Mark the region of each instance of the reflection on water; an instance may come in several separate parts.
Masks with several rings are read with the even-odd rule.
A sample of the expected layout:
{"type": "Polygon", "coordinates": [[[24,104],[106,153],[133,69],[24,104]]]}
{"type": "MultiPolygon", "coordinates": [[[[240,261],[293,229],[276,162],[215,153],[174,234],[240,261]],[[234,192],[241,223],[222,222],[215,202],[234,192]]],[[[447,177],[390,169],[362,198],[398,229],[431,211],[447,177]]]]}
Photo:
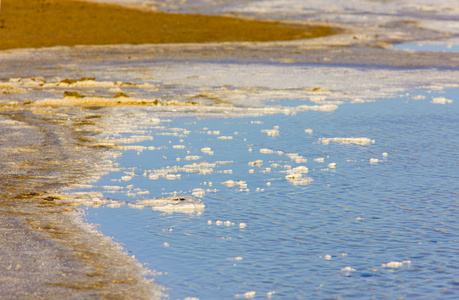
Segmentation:
{"type": "Polygon", "coordinates": [[[379,100],[373,103],[341,105],[335,112],[307,112],[290,115],[279,114],[261,117],[215,119],[175,118],[144,128],[151,138],[132,144],[141,147],[126,151],[117,161],[119,169],[102,179],[92,190],[103,190],[105,197],[129,204],[118,208],[101,207],[88,209],[88,220],[101,225],[100,230],[124,244],[124,248],[157,272],[156,282],[168,286],[171,298],[197,297],[201,299],[242,297],[273,298],[383,297],[396,298],[424,297],[452,299],[457,292],[457,227],[458,137],[457,101],[443,104],[432,103],[429,99],[441,96],[457,100],[458,90],[443,92],[426,92],[424,100],[414,100],[405,96],[392,100],[379,100]],[[163,213],[146,208],[138,210],[128,205],[137,200],[175,195],[193,195],[205,204],[205,210],[192,213],[163,213]]]}

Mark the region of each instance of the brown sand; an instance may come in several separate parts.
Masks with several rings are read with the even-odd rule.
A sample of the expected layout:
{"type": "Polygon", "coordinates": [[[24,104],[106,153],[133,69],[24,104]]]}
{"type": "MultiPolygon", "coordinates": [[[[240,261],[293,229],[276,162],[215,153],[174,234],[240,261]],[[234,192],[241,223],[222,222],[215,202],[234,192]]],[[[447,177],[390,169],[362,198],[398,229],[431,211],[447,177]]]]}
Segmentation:
{"type": "Polygon", "coordinates": [[[16,48],[34,48],[56,46],[126,44],[165,43],[194,43],[236,41],[249,41],[253,42],[272,41],[282,41],[317,37],[329,35],[335,33],[333,28],[326,26],[310,26],[240,19],[230,17],[163,13],[123,7],[116,5],[102,4],[72,0],[2,0],[0,16],[0,50],[16,48]]]}

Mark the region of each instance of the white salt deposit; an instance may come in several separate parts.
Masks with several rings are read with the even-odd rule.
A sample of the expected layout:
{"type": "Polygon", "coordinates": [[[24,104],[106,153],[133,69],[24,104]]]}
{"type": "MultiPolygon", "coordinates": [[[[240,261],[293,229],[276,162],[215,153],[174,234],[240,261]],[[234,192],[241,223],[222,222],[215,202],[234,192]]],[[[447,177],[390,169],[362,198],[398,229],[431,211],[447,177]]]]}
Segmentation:
{"type": "Polygon", "coordinates": [[[431,103],[436,104],[446,104],[453,103],[453,100],[448,99],[444,97],[436,97],[431,100],[431,103]]]}
{"type": "Polygon", "coordinates": [[[274,153],[274,151],[270,149],[264,148],[263,148],[259,150],[260,152],[261,153],[266,154],[270,154],[274,153]]]}
{"type": "Polygon", "coordinates": [[[134,208],[138,208],[142,207],[151,206],[153,210],[168,212],[176,212],[191,213],[200,211],[204,210],[205,206],[200,200],[190,196],[179,197],[173,196],[174,197],[169,197],[150,199],[145,199],[137,200],[127,205],[134,208]]]}
{"type": "Polygon", "coordinates": [[[374,144],[375,142],[376,141],[365,137],[357,137],[341,138],[335,137],[337,138],[319,138],[318,142],[323,144],[326,145],[330,143],[331,142],[335,142],[343,144],[356,144],[361,145],[374,144]]]}
{"type": "Polygon", "coordinates": [[[204,147],[206,148],[202,148],[201,151],[201,152],[205,153],[209,155],[213,155],[214,153],[211,149],[210,147],[204,147]]]}
{"type": "Polygon", "coordinates": [[[252,161],[247,164],[250,166],[261,166],[263,164],[263,160],[254,160],[256,161],[252,161]]]}
{"type": "Polygon", "coordinates": [[[279,135],[279,126],[274,126],[273,129],[265,129],[260,131],[264,133],[265,133],[269,136],[274,137],[279,135]]]}
{"type": "Polygon", "coordinates": [[[392,261],[388,263],[384,264],[382,264],[382,267],[389,268],[399,268],[403,266],[409,266],[411,263],[411,261],[409,260],[401,262],[396,261],[392,261]]]}

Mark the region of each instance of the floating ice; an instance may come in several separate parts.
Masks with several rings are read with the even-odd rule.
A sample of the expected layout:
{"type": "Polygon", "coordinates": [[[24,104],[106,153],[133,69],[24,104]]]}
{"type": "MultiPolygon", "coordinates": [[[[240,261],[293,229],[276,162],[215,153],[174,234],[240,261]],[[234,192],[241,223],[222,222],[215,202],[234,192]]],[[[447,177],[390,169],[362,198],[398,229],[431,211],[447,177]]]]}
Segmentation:
{"type": "Polygon", "coordinates": [[[375,158],[370,158],[370,162],[371,164],[375,164],[379,162],[379,159],[375,158]]]}
{"type": "Polygon", "coordinates": [[[333,162],[334,163],[329,163],[328,166],[330,168],[336,168],[336,166],[337,164],[333,162]]]}
{"type": "Polygon", "coordinates": [[[335,142],[343,144],[356,144],[361,145],[374,144],[375,142],[376,141],[365,137],[350,137],[348,138],[319,138],[318,142],[323,144],[326,145],[330,143],[331,142],[335,142]]]}
{"type": "Polygon", "coordinates": [[[240,223],[239,224],[239,228],[243,228],[242,229],[247,227],[247,224],[242,222],[240,223]]]}
{"type": "Polygon", "coordinates": [[[382,154],[383,157],[387,157],[388,155],[389,154],[385,152],[383,153],[382,154]]]}
{"type": "Polygon", "coordinates": [[[192,194],[193,196],[198,197],[203,197],[206,193],[206,191],[204,189],[200,188],[195,188],[194,190],[193,188],[192,194]]]}
{"type": "Polygon", "coordinates": [[[166,242],[165,242],[162,244],[166,247],[170,247],[170,244],[166,242]]]}
{"type": "Polygon", "coordinates": [[[223,225],[223,222],[221,220],[217,220],[216,223],[217,226],[219,226],[223,225]]]}
{"type": "Polygon", "coordinates": [[[313,129],[305,129],[304,132],[308,134],[312,134],[313,133],[313,129]]]}
{"type": "Polygon", "coordinates": [[[324,162],[324,158],[315,158],[314,161],[319,162],[324,162]]]}
{"type": "Polygon", "coordinates": [[[326,259],[324,260],[331,260],[332,258],[332,256],[327,254],[327,256],[326,254],[324,258],[326,259]]]}
{"type": "Polygon", "coordinates": [[[185,146],[183,145],[173,145],[172,148],[177,149],[185,149],[185,146]]]}
{"type": "Polygon", "coordinates": [[[431,103],[436,104],[442,104],[453,103],[453,100],[447,99],[444,97],[436,97],[431,100],[431,103]]]}
{"type": "Polygon", "coordinates": [[[226,140],[231,140],[234,138],[231,136],[220,136],[216,138],[219,138],[217,139],[226,140]]]}

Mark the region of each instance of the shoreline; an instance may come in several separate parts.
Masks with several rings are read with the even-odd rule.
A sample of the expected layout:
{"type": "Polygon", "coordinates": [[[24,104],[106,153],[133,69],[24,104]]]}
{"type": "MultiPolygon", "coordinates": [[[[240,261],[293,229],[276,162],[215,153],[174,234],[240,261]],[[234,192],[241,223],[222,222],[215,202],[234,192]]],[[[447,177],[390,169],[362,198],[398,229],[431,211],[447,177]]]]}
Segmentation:
{"type": "Polygon", "coordinates": [[[58,1],[54,0],[3,0],[0,15],[0,50],[20,48],[34,48],[58,46],[128,44],[198,43],[239,41],[246,42],[284,41],[322,37],[338,33],[340,29],[325,25],[307,25],[245,19],[225,16],[214,16],[191,14],[166,13],[139,9],[110,4],[104,4],[75,0],[58,1]]]}

